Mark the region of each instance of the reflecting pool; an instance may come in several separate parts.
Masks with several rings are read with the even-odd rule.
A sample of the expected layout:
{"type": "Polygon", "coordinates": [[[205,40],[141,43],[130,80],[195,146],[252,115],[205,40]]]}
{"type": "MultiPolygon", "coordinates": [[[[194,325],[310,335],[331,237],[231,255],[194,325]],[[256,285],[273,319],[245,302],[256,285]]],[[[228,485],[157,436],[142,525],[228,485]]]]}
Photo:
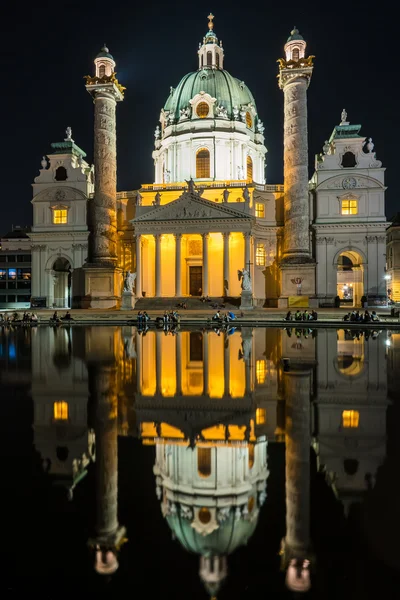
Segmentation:
{"type": "Polygon", "coordinates": [[[377,591],[392,590],[400,562],[397,541],[400,530],[396,473],[400,456],[399,401],[400,333],[384,331],[237,328],[226,331],[181,330],[177,332],[158,330],[139,331],[129,326],[0,329],[0,372],[3,475],[1,486],[6,505],[2,550],[3,589],[11,596],[23,590],[36,591],[50,598],[82,590],[91,593],[124,593],[179,599],[290,597],[295,593],[317,598],[377,598],[377,591]]]}

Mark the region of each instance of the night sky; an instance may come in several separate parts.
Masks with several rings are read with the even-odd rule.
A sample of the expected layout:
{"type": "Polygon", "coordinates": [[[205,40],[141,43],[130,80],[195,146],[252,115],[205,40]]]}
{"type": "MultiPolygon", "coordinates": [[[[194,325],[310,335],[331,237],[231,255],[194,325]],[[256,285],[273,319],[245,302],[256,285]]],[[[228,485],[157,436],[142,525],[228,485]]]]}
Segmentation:
{"type": "Polygon", "coordinates": [[[398,120],[397,99],[394,89],[398,67],[398,24],[387,2],[330,3],[329,9],[323,2],[204,3],[176,2],[106,2],[99,0],[95,2],[52,2],[28,3],[22,10],[21,3],[8,4],[1,21],[2,68],[2,193],[0,233],[6,232],[12,225],[32,224],[31,184],[39,172],[41,156],[51,152],[50,143],[64,140],[66,127],[71,125],[75,142],[92,158],[93,104],[84,86],[84,75],[93,73],[93,60],[105,41],[117,63],[118,78],[127,88],[124,102],[118,105],[118,190],[136,189],[143,183],[153,183],[153,134],[171,85],[175,87],[186,73],[197,70],[197,46],[207,31],[207,15],[211,10],[215,16],[215,32],[224,45],[226,70],[247,84],[255,97],[258,113],[264,122],[267,153],[267,183],[283,183],[282,141],[283,95],[277,86],[278,58],[283,56],[283,47],[294,23],[308,43],[307,52],[316,56],[314,73],[308,93],[309,123],[310,177],[313,171],[314,157],[339,121],[342,109],[346,108],[350,122],[362,124],[361,135],[373,138],[378,158],[386,168],[386,212],[389,219],[400,207],[395,185],[398,120]]]}

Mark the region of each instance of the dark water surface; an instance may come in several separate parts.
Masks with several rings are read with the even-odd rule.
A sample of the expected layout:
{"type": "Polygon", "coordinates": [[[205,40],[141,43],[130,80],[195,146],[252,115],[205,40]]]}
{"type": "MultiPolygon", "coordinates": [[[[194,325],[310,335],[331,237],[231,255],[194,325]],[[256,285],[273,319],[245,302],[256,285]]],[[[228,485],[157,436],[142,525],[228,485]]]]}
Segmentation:
{"type": "Polygon", "coordinates": [[[114,597],[121,592],[132,598],[202,599],[291,598],[298,587],[306,588],[309,574],[312,588],[302,597],[325,598],[400,598],[397,582],[400,565],[400,498],[398,478],[400,455],[399,383],[400,361],[400,332],[347,332],[343,330],[291,330],[242,328],[226,332],[183,330],[177,333],[150,330],[143,334],[131,327],[77,327],[0,329],[2,543],[0,597],[61,598],[81,595],[114,597]],[[290,568],[291,560],[305,567],[303,580],[290,568]]]}

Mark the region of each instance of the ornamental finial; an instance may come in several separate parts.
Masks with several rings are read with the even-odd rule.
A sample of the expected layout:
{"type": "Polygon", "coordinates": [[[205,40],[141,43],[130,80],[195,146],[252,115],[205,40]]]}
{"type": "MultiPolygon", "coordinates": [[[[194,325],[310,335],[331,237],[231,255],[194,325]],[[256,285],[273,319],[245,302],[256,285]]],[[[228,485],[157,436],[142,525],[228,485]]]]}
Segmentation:
{"type": "Polygon", "coordinates": [[[210,12],[210,13],[207,18],[209,19],[208,27],[210,31],[212,31],[214,26],[213,19],[214,19],[214,15],[210,12]]]}

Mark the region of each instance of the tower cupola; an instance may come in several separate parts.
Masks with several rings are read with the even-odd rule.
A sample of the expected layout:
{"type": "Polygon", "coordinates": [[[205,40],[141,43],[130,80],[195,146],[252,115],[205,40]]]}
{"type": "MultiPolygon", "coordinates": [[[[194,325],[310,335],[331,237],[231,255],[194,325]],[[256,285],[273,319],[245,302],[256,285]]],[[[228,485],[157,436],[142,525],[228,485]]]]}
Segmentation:
{"type": "Polygon", "coordinates": [[[213,22],[214,16],[211,12],[207,18],[209,19],[208,26],[209,30],[203,39],[203,44],[200,43],[198,52],[199,60],[199,70],[204,68],[223,69],[223,63],[224,53],[222,45],[222,40],[220,43],[214,31],[214,24],[213,22]]]}
{"type": "Polygon", "coordinates": [[[94,61],[95,67],[96,69],[95,76],[101,78],[105,76],[110,77],[114,72],[116,64],[113,57],[110,53],[108,48],[105,43],[101,50],[97,55],[94,61]]]}
{"type": "Polygon", "coordinates": [[[297,62],[301,59],[305,57],[306,42],[300,34],[295,25],[284,47],[285,52],[286,56],[286,61],[292,61],[297,62]]]}

